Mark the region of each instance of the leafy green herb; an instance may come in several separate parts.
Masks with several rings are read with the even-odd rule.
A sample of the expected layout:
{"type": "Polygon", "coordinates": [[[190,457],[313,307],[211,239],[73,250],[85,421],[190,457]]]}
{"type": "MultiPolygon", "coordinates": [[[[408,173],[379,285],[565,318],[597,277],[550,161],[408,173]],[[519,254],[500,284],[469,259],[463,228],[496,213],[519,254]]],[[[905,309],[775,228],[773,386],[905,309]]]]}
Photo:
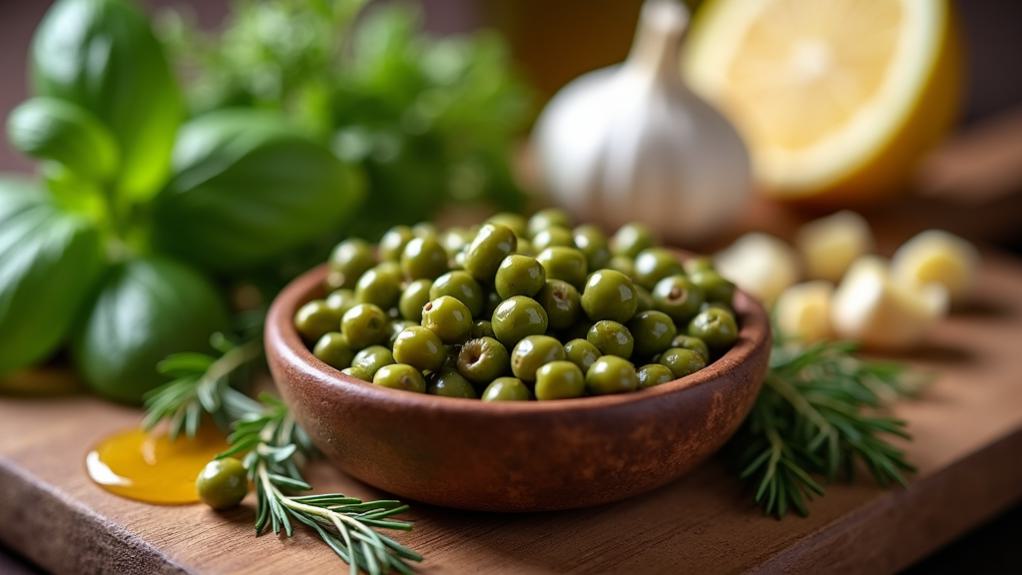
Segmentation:
{"type": "Polygon", "coordinates": [[[892,437],[909,438],[903,421],[876,413],[892,397],[913,393],[917,385],[902,366],[893,363],[863,360],[854,355],[856,345],[845,342],[831,342],[802,346],[779,338],[772,353],[769,373],[750,415],[730,445],[742,478],[754,486],[754,497],[765,513],[781,517],[793,510],[803,516],[808,514],[808,502],[815,496],[824,495],[822,480],[851,479],[858,464],[863,464],[880,485],[905,484],[905,474],[914,471],[901,450],[889,442],[892,437]]]}

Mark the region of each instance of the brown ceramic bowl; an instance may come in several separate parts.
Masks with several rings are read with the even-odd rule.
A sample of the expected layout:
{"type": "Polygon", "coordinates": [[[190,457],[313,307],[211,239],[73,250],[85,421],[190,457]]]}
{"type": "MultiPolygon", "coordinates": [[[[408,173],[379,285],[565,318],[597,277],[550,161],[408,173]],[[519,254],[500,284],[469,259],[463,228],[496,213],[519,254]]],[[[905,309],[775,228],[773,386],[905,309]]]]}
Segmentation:
{"type": "Polygon", "coordinates": [[[769,321],[762,307],[744,293],[736,293],[734,306],[741,325],[740,336],[734,347],[708,367],[683,378],[635,393],[544,402],[485,403],[474,400],[425,395],[379,387],[344,375],[311,355],[291,323],[298,306],[323,294],[324,266],[298,277],[275,299],[267,318],[265,343],[269,364],[280,391],[317,446],[341,470],[373,486],[405,498],[447,507],[493,511],[535,511],[584,507],[627,498],[665,484],[681,476],[719,449],[738,427],[751,408],[766,371],[770,345],[769,321]]]}

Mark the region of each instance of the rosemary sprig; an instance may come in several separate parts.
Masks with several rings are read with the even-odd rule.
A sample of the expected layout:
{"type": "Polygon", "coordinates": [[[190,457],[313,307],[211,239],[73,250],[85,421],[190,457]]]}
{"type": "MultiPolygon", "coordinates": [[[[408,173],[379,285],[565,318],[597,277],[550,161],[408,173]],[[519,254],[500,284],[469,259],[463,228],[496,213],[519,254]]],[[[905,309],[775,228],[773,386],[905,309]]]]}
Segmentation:
{"type": "Polygon", "coordinates": [[[264,409],[246,415],[234,424],[234,430],[228,439],[232,447],[218,457],[245,454],[243,462],[256,489],[257,503],[256,533],[261,534],[269,528],[277,535],[282,531],[289,538],[293,535],[292,519],[311,528],[349,567],[353,575],[362,570],[373,575],[393,571],[412,574],[411,561],[422,561],[420,555],[381,533],[377,529],[411,530],[411,523],[391,518],[407,510],[408,506],[394,500],[364,501],[341,494],[292,495],[297,491],[306,491],[312,488],[301,475],[298,462],[313,451],[305,432],[294,421],[284,403],[270,396],[264,395],[259,398],[264,409]]]}
{"type": "Polygon", "coordinates": [[[881,407],[895,397],[914,393],[918,382],[908,376],[903,366],[894,363],[862,360],[855,355],[856,345],[845,342],[828,342],[805,346],[779,339],[772,353],[769,373],[750,415],[731,444],[741,478],[755,486],[754,497],[765,513],[781,517],[793,510],[803,516],[808,514],[808,501],[824,493],[823,480],[851,479],[857,466],[863,464],[880,485],[905,484],[905,474],[915,470],[906,460],[904,452],[890,443],[891,436],[909,439],[904,421],[877,413],[881,407]]]}

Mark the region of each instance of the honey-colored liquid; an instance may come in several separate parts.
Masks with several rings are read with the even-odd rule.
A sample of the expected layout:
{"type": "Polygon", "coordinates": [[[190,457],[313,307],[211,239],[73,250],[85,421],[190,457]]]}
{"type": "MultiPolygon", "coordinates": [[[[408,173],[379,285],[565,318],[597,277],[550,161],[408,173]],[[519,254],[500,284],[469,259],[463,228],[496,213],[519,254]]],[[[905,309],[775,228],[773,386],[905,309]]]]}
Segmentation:
{"type": "Polygon", "coordinates": [[[213,425],[204,425],[194,438],[180,437],[173,441],[164,433],[150,433],[136,428],[114,434],[106,438],[86,455],[86,470],[90,478],[105,490],[126,498],[149,503],[170,505],[195,503],[199,500],[195,485],[196,476],[208,462],[228,447],[222,432],[213,425]]]}

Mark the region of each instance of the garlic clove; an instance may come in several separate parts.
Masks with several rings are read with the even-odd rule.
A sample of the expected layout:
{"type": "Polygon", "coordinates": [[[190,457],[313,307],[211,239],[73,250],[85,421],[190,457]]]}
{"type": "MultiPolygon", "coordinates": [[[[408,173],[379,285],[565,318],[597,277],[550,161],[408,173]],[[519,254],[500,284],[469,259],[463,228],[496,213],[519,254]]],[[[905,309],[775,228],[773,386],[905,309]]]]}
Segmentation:
{"type": "Polygon", "coordinates": [[[948,312],[949,298],[947,290],[938,285],[910,286],[894,282],[887,264],[883,259],[875,256],[863,256],[852,265],[834,294],[832,308],[832,326],[839,337],[856,341],[872,348],[898,350],[910,348],[918,344],[933,325],[948,312]]]}
{"type": "Polygon", "coordinates": [[[871,252],[874,244],[870,227],[864,218],[855,212],[841,211],[830,216],[818,219],[805,225],[799,230],[796,243],[801,254],[807,276],[812,279],[820,279],[838,282],[852,263],[861,256],[871,252]]]}
{"type": "Polygon", "coordinates": [[[762,233],[751,233],[743,236],[715,257],[715,264],[719,272],[727,279],[733,282],[740,288],[756,297],[766,306],[770,306],[784,290],[798,281],[800,277],[799,261],[797,255],[787,243],[773,236],[762,233]]]}
{"type": "Polygon", "coordinates": [[[781,334],[809,343],[831,339],[833,335],[831,323],[831,312],[834,287],[830,282],[819,280],[795,285],[788,288],[778,297],[774,307],[774,315],[777,326],[781,334]]]}
{"type": "Polygon", "coordinates": [[[977,249],[962,238],[941,230],[927,230],[910,239],[897,250],[892,260],[892,273],[895,281],[911,286],[920,286],[933,283],[938,284],[945,288],[954,302],[967,300],[974,287],[980,258],[977,249]]]}

